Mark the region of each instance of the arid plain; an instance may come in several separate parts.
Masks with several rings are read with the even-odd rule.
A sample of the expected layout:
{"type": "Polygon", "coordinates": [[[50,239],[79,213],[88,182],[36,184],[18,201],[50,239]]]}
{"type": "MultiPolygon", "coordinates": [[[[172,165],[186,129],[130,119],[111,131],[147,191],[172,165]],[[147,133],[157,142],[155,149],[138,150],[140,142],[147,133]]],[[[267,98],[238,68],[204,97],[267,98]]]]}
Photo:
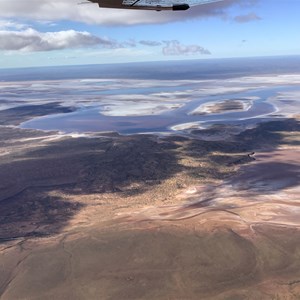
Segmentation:
{"type": "MultiPolygon", "coordinates": [[[[24,104],[6,108],[7,103],[2,102],[0,140],[0,299],[242,299],[300,299],[300,166],[299,76],[269,78],[248,78],[232,80],[230,93],[238,92],[242,83],[254,82],[261,88],[269,84],[292,85],[293,91],[280,91],[268,100],[277,109],[265,119],[246,125],[220,123],[204,127],[195,122],[176,125],[172,134],[142,134],[120,135],[115,132],[78,134],[20,128],[20,124],[33,118],[57,113],[72,114],[77,107],[58,102],[24,104]]],[[[227,99],[225,95],[222,101],[199,106],[193,114],[216,114],[226,111],[248,110],[256,98],[249,96],[242,99],[227,99]]],[[[157,109],[176,109],[181,104],[173,103],[157,109]]],[[[105,108],[106,113],[116,115],[112,105],[105,108]]],[[[217,95],[224,93],[224,84],[217,95]]],[[[178,102],[183,96],[177,93],[178,102]]]]}

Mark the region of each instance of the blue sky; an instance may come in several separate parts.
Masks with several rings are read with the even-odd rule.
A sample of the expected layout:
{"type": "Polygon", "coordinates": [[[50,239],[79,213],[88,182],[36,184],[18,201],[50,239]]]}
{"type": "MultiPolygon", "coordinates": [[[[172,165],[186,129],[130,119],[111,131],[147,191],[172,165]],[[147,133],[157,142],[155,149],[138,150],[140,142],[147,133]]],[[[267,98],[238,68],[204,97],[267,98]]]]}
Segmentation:
{"type": "Polygon", "coordinates": [[[77,0],[43,0],[37,1],[1,0],[0,5],[0,68],[60,65],[114,63],[121,62],[218,58],[229,57],[266,56],[283,55],[300,55],[300,20],[299,16],[300,6],[300,0],[226,0],[216,3],[191,8],[186,12],[154,12],[125,10],[99,9],[95,4],[83,5],[77,5],[77,0]]]}

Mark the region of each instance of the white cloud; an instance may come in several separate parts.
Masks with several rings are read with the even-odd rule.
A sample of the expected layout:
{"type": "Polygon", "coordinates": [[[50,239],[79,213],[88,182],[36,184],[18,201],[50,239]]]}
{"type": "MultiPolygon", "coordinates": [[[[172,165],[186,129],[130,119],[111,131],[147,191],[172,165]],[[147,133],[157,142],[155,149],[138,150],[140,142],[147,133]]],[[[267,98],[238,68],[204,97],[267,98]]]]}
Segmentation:
{"type": "MultiPolygon", "coordinates": [[[[73,30],[50,32],[40,32],[32,28],[28,28],[23,30],[0,30],[0,51],[21,51],[21,53],[32,52],[42,52],[58,50],[82,48],[110,49],[110,54],[112,54],[111,50],[118,50],[119,52],[115,51],[114,54],[121,53],[131,53],[133,49],[137,47],[137,42],[132,39],[122,42],[121,42],[107,38],[102,38],[85,31],[82,32],[73,30]]],[[[155,46],[164,45],[161,52],[165,55],[182,55],[205,54],[211,54],[208,50],[198,45],[185,45],[176,40],[170,41],[140,41],[138,44],[150,46],[155,46]]]]}
{"type": "Polygon", "coordinates": [[[25,24],[20,23],[9,20],[1,20],[0,18],[0,30],[13,29],[19,30],[22,29],[29,27],[25,24]]]}
{"type": "Polygon", "coordinates": [[[142,40],[139,42],[141,45],[153,47],[158,46],[162,45],[161,44],[161,42],[149,40],[142,40]]]}
{"type": "Polygon", "coordinates": [[[87,32],[80,32],[72,30],[63,31],[55,32],[49,32],[43,33],[30,28],[29,29],[18,31],[0,30],[0,50],[11,51],[22,51],[26,52],[45,51],[59,50],[73,48],[77,48],[95,46],[99,46],[111,49],[119,47],[118,43],[112,40],[101,38],[94,36],[87,32]]]}
{"type": "Polygon", "coordinates": [[[261,17],[260,17],[254,13],[248,13],[250,14],[236,16],[233,20],[239,23],[245,23],[254,21],[258,21],[261,20],[261,17]]]}
{"type": "Polygon", "coordinates": [[[136,41],[134,39],[130,39],[122,43],[122,46],[125,47],[136,47],[136,41]]]}
{"type": "Polygon", "coordinates": [[[47,20],[51,21],[60,20],[70,20],[93,24],[118,25],[133,25],[138,24],[165,23],[175,21],[180,21],[194,18],[214,16],[226,16],[225,12],[228,7],[238,3],[244,4],[253,2],[253,0],[225,0],[218,2],[194,7],[189,10],[176,12],[168,11],[157,12],[155,11],[128,10],[109,9],[103,8],[99,9],[96,4],[82,5],[78,5],[78,0],[9,0],[0,0],[0,17],[5,18],[21,18],[29,20],[47,20]]]}
{"type": "Polygon", "coordinates": [[[171,40],[173,41],[164,41],[165,45],[162,50],[164,55],[168,56],[179,55],[185,55],[206,54],[211,54],[210,51],[198,45],[184,45],[180,43],[180,42],[176,40],[171,40]]]}

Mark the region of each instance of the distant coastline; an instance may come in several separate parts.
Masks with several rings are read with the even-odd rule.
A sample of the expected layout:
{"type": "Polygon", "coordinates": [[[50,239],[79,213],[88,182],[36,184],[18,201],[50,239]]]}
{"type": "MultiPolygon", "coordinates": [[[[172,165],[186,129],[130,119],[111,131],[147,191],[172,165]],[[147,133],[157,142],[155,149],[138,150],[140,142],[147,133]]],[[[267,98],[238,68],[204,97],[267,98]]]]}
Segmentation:
{"type": "Polygon", "coordinates": [[[295,56],[254,57],[246,58],[229,58],[215,59],[195,60],[173,61],[145,62],[114,64],[83,65],[40,67],[22,68],[0,69],[0,81],[24,81],[47,80],[80,79],[107,79],[111,78],[118,79],[147,79],[170,80],[193,80],[222,79],[252,75],[281,74],[288,74],[300,72],[300,55],[295,56]]]}

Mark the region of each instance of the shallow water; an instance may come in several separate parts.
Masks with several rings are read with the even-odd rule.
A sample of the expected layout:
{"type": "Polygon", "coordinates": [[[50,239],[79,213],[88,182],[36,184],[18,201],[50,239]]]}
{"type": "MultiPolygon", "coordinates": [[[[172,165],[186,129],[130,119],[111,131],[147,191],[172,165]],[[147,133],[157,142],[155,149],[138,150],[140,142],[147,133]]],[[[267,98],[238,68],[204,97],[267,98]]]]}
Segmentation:
{"type": "Polygon", "coordinates": [[[292,57],[233,59],[165,62],[116,65],[100,65],[0,70],[0,102],[4,108],[26,105],[38,105],[47,103],[56,102],[62,105],[76,108],[75,112],[47,116],[33,119],[22,124],[21,127],[48,130],[58,130],[66,132],[107,131],[116,131],[123,134],[153,132],[171,132],[174,125],[197,122],[202,126],[218,123],[235,124],[256,123],[262,120],[273,118],[272,114],[280,114],[269,99],[276,96],[278,92],[287,91],[299,88],[300,82],[300,56],[292,57]],[[248,98],[257,97],[250,109],[243,111],[235,111],[212,114],[193,115],[190,113],[202,104],[230,99],[248,98]]]}
{"type": "MultiPolygon", "coordinates": [[[[286,90],[292,87],[272,87],[270,88],[258,89],[240,93],[235,93],[197,98],[185,103],[181,108],[174,109],[157,115],[135,116],[109,116],[101,114],[104,105],[100,103],[85,107],[78,108],[74,113],[60,114],[37,118],[21,124],[23,128],[31,128],[47,130],[58,130],[66,132],[84,132],[88,131],[92,132],[101,131],[116,131],[124,134],[131,133],[160,132],[169,132],[172,126],[184,123],[193,122],[201,122],[203,125],[215,123],[255,123],[255,118],[262,118],[266,117],[270,114],[276,112],[276,108],[266,100],[270,97],[275,96],[277,92],[286,90]],[[235,99],[251,97],[254,96],[259,97],[259,100],[255,100],[252,107],[248,111],[231,112],[227,112],[216,114],[194,115],[188,114],[200,105],[204,103],[226,99],[235,99]]],[[[182,86],[176,87],[155,87],[132,89],[127,90],[123,88],[114,90],[100,91],[84,90],[80,89],[79,95],[85,96],[94,94],[100,95],[106,92],[112,95],[119,95],[123,93],[127,95],[132,94],[140,94],[147,95],[152,93],[155,88],[155,93],[160,92],[166,92],[183,90],[182,86]]],[[[186,90],[195,86],[193,85],[184,87],[186,90]]]]}

